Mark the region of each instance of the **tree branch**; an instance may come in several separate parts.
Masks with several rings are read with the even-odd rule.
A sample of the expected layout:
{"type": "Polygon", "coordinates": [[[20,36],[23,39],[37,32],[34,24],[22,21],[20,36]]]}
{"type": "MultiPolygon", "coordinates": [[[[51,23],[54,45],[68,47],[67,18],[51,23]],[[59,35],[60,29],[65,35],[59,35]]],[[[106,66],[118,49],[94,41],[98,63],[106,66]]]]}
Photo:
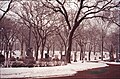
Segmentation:
{"type": "Polygon", "coordinates": [[[13,1],[14,0],[10,0],[10,1],[6,10],[7,11],[2,11],[4,12],[2,16],[0,18],[0,22],[2,20],[5,15],[10,9],[11,4],[13,1]]]}
{"type": "Polygon", "coordinates": [[[80,0],[80,7],[75,18],[75,22],[77,22],[78,19],[81,11],[83,7],[83,4],[84,0],[80,0]]]}

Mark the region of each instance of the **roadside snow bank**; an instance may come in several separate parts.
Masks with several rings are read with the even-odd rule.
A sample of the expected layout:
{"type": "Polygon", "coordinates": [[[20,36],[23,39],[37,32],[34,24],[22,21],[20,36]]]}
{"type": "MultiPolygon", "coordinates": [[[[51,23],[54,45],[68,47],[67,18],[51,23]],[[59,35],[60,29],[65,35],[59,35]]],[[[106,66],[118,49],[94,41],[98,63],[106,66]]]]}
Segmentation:
{"type": "Polygon", "coordinates": [[[120,62],[104,62],[108,65],[115,66],[120,66],[120,62]]]}
{"type": "Polygon", "coordinates": [[[78,72],[76,71],[81,71],[89,69],[102,67],[109,66],[104,63],[98,63],[84,62],[85,63],[77,62],[72,62],[72,63],[65,66],[61,66],[49,67],[41,67],[25,68],[1,68],[0,71],[1,78],[21,78],[25,77],[23,78],[27,77],[40,78],[54,77],[65,76],[69,76],[74,74],[78,72]]]}
{"type": "Polygon", "coordinates": [[[115,64],[120,65],[120,62],[107,62],[105,63],[111,64],[115,64]]]}

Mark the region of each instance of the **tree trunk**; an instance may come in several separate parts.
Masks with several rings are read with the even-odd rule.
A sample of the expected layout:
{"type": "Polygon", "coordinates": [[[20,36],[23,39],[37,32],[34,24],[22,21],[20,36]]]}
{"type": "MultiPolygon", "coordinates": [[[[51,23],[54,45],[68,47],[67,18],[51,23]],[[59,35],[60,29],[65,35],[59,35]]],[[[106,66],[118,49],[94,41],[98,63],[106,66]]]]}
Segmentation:
{"type": "Polygon", "coordinates": [[[89,62],[91,59],[90,59],[92,48],[92,47],[93,46],[89,45],[89,49],[88,58],[89,62]]]}
{"type": "Polygon", "coordinates": [[[52,47],[53,51],[52,49],[53,52],[52,57],[54,57],[55,49],[55,45],[53,43],[53,49],[52,47]]]}
{"type": "Polygon", "coordinates": [[[63,58],[62,51],[60,51],[61,59],[62,61],[63,58]]]}
{"type": "Polygon", "coordinates": [[[10,51],[10,60],[12,57],[12,51],[10,51]]]}
{"type": "Polygon", "coordinates": [[[90,60],[91,51],[89,51],[88,59],[90,62],[91,58],[90,60]]]}
{"type": "Polygon", "coordinates": [[[22,39],[21,46],[21,57],[23,57],[23,41],[22,39]]]}
{"type": "Polygon", "coordinates": [[[77,62],[77,52],[74,52],[74,62],[77,62]]]}
{"type": "Polygon", "coordinates": [[[101,46],[101,60],[103,60],[103,51],[104,41],[103,30],[102,28],[102,35],[101,46]]]}
{"type": "Polygon", "coordinates": [[[73,41],[72,38],[75,31],[81,22],[84,18],[82,18],[79,22],[75,22],[74,26],[73,27],[69,32],[68,39],[68,43],[67,56],[67,62],[70,63],[71,63],[70,57],[71,59],[71,54],[72,42],[73,41]]]}
{"type": "Polygon", "coordinates": [[[49,54],[50,48],[48,46],[47,51],[48,56],[49,54]]]}
{"type": "Polygon", "coordinates": [[[29,36],[27,49],[27,53],[26,53],[28,57],[34,57],[31,55],[33,55],[31,51],[31,35],[32,29],[31,31],[32,27],[30,27],[29,30],[29,36]]]}
{"type": "Polygon", "coordinates": [[[74,62],[77,62],[77,52],[74,52],[74,62]]]}
{"type": "Polygon", "coordinates": [[[94,54],[95,56],[96,50],[96,46],[94,41],[94,52],[93,50],[94,54]]]}
{"type": "Polygon", "coordinates": [[[43,58],[44,48],[45,47],[42,47],[41,52],[41,60],[43,58]]]}
{"type": "Polygon", "coordinates": [[[60,49],[61,61],[63,57],[62,58],[63,54],[62,56],[63,47],[61,45],[60,49]]]}
{"type": "Polygon", "coordinates": [[[8,68],[8,63],[9,65],[8,60],[9,51],[8,48],[9,48],[8,43],[5,43],[5,49],[4,50],[6,51],[4,51],[6,55],[5,62],[6,60],[6,65],[8,68]]]}
{"type": "Polygon", "coordinates": [[[77,44],[76,42],[76,52],[74,52],[74,62],[77,62],[77,47],[78,49],[77,44]]]}
{"type": "Polygon", "coordinates": [[[46,39],[44,40],[43,38],[42,42],[42,46],[41,53],[41,58],[43,58],[44,51],[45,43],[46,43],[46,39]]]}
{"type": "Polygon", "coordinates": [[[37,46],[36,49],[35,56],[37,62],[38,60],[38,56],[39,50],[39,46],[37,46]]]}
{"type": "Polygon", "coordinates": [[[8,59],[9,51],[6,51],[6,65],[8,68],[9,62],[8,64],[9,60],[8,59]]]}
{"type": "Polygon", "coordinates": [[[101,60],[103,60],[103,36],[102,38],[102,43],[101,47],[102,45],[101,50],[101,60]]]}
{"type": "Polygon", "coordinates": [[[68,38],[68,47],[66,55],[67,57],[66,58],[68,63],[71,63],[71,54],[72,42],[73,33],[75,32],[71,31],[68,38]]]}
{"type": "Polygon", "coordinates": [[[13,54],[12,50],[14,43],[14,42],[10,43],[9,42],[9,47],[10,55],[10,59],[12,56],[12,52],[13,54]]]}
{"type": "Polygon", "coordinates": [[[67,56],[67,46],[65,44],[65,56],[67,56]]]}
{"type": "Polygon", "coordinates": [[[110,50],[109,54],[110,58],[110,62],[114,62],[114,57],[113,52],[114,50],[112,44],[110,50]]]}
{"type": "Polygon", "coordinates": [[[84,54],[83,49],[83,45],[79,45],[80,47],[80,60],[83,60],[83,52],[84,54]]]}
{"type": "Polygon", "coordinates": [[[80,51],[80,62],[82,60],[82,56],[80,51]]]}
{"type": "Polygon", "coordinates": [[[6,59],[6,64],[7,68],[9,63],[7,62],[9,61],[8,58],[9,53],[8,46],[7,44],[5,47],[6,59]]]}

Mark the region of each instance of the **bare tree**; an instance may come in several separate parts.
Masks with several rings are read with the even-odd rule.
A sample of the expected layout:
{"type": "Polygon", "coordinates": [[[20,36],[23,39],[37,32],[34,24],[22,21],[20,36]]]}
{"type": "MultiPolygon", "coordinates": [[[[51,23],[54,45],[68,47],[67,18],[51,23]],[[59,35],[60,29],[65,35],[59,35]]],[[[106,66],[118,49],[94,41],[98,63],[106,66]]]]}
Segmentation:
{"type": "Polygon", "coordinates": [[[112,38],[115,37],[117,37],[119,35],[115,36],[115,33],[110,33],[112,34],[107,35],[105,39],[104,38],[105,44],[104,49],[108,51],[109,53],[110,61],[114,61],[114,57],[116,46],[115,41],[116,43],[116,39],[112,38]]]}
{"type": "Polygon", "coordinates": [[[72,43],[72,38],[76,29],[77,29],[83,20],[96,17],[101,17],[103,16],[98,16],[97,14],[108,9],[115,7],[115,6],[119,4],[113,5],[112,4],[113,0],[96,0],[92,2],[87,0],[78,0],[80,1],[76,0],[75,1],[69,0],[53,0],[55,1],[51,0],[45,0],[41,2],[43,3],[43,5],[53,10],[53,11],[61,13],[63,15],[68,26],[69,31],[68,40],[68,44],[67,53],[66,58],[67,56],[67,61],[68,63],[72,62],[70,60],[71,53],[72,43]],[[69,6],[71,10],[72,9],[74,9],[74,14],[75,12],[74,16],[75,15],[73,19],[74,19],[74,22],[73,24],[74,25],[70,24],[68,11],[69,9],[67,6],[69,6]],[[74,6],[74,8],[70,7],[71,5],[78,6],[75,8],[74,6]]]}
{"type": "Polygon", "coordinates": [[[100,32],[100,41],[101,39],[100,43],[101,53],[101,60],[103,60],[103,56],[104,48],[104,40],[107,35],[108,30],[111,25],[112,24],[108,21],[104,21],[99,19],[98,21],[96,18],[96,20],[98,24],[97,24],[99,27],[101,31],[100,32]]]}
{"type": "MultiPolygon", "coordinates": [[[[22,19],[22,23],[26,25],[29,29],[30,33],[29,31],[29,36],[31,36],[31,34],[34,36],[35,46],[35,56],[37,61],[38,59],[38,52],[41,47],[41,58],[43,58],[44,50],[46,42],[47,37],[48,37],[53,34],[51,33],[55,30],[54,25],[55,20],[54,17],[51,16],[54,16],[54,13],[50,10],[47,8],[41,5],[42,4],[38,1],[28,1],[30,2],[25,2],[21,3],[23,2],[20,3],[22,7],[21,8],[22,11],[18,12],[14,12],[22,19]]],[[[34,37],[30,37],[29,38],[28,42],[29,41],[28,45],[29,44],[28,46],[30,46],[30,39],[34,37]]]]}
{"type": "MultiPolygon", "coordinates": [[[[85,49],[84,51],[85,48],[85,45],[87,41],[86,40],[86,35],[84,29],[85,24],[81,24],[81,28],[80,26],[76,31],[76,33],[75,33],[73,38],[78,45],[80,49],[79,48],[80,52],[80,60],[83,60],[84,56],[85,51],[84,53],[85,49]]],[[[76,47],[76,46],[75,45],[75,47],[76,47]]]]}
{"type": "Polygon", "coordinates": [[[98,51],[97,47],[98,49],[98,44],[100,40],[100,32],[99,25],[94,26],[90,25],[92,26],[89,26],[89,28],[87,32],[88,32],[88,42],[89,40],[88,44],[89,42],[88,49],[89,47],[88,55],[88,59],[90,62],[91,58],[90,60],[91,52],[93,52],[95,56],[96,51],[98,51]]]}
{"type": "Polygon", "coordinates": [[[1,40],[0,38],[1,42],[1,46],[2,50],[0,51],[4,50],[4,53],[6,57],[6,61],[7,63],[6,64],[8,68],[8,62],[9,60],[7,59],[12,57],[13,50],[13,46],[16,40],[16,36],[15,38],[16,34],[16,25],[11,19],[5,18],[1,20],[0,23],[1,28],[0,29],[1,29],[1,33],[0,36],[2,36],[1,40]],[[7,56],[11,55],[10,56],[10,57],[7,56]],[[7,21],[7,25],[6,23],[7,21]]]}
{"type": "Polygon", "coordinates": [[[57,29],[56,30],[56,35],[58,38],[58,45],[61,55],[61,59],[62,57],[62,55],[63,49],[66,56],[67,44],[67,37],[68,33],[65,22],[64,21],[62,16],[60,16],[58,25],[56,25],[57,29]]]}
{"type": "Polygon", "coordinates": [[[21,56],[24,60],[25,56],[25,50],[24,52],[25,48],[24,49],[25,45],[25,44],[28,39],[27,35],[26,31],[27,33],[27,29],[24,24],[19,23],[19,21],[16,20],[16,22],[18,22],[17,25],[17,30],[16,28],[17,32],[16,38],[19,40],[20,46],[21,56]]]}

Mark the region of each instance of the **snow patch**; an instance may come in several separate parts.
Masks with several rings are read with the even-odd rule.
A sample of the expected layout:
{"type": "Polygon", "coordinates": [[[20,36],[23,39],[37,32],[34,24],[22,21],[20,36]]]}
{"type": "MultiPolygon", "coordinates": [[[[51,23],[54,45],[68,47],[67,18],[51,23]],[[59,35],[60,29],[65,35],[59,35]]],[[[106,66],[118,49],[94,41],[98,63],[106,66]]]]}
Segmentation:
{"type": "Polygon", "coordinates": [[[104,63],[99,63],[101,62],[97,63],[87,62],[81,63],[81,61],[78,62],[73,62],[70,64],[63,66],[47,67],[41,67],[25,68],[26,67],[18,68],[1,68],[0,71],[1,78],[24,78],[26,77],[39,78],[55,77],[66,76],[70,76],[75,74],[76,73],[78,72],[76,71],[81,71],[89,69],[102,67],[109,66],[104,63]]]}
{"type": "Polygon", "coordinates": [[[106,64],[110,64],[113,65],[111,64],[116,65],[120,65],[120,62],[106,62],[106,64]]]}

